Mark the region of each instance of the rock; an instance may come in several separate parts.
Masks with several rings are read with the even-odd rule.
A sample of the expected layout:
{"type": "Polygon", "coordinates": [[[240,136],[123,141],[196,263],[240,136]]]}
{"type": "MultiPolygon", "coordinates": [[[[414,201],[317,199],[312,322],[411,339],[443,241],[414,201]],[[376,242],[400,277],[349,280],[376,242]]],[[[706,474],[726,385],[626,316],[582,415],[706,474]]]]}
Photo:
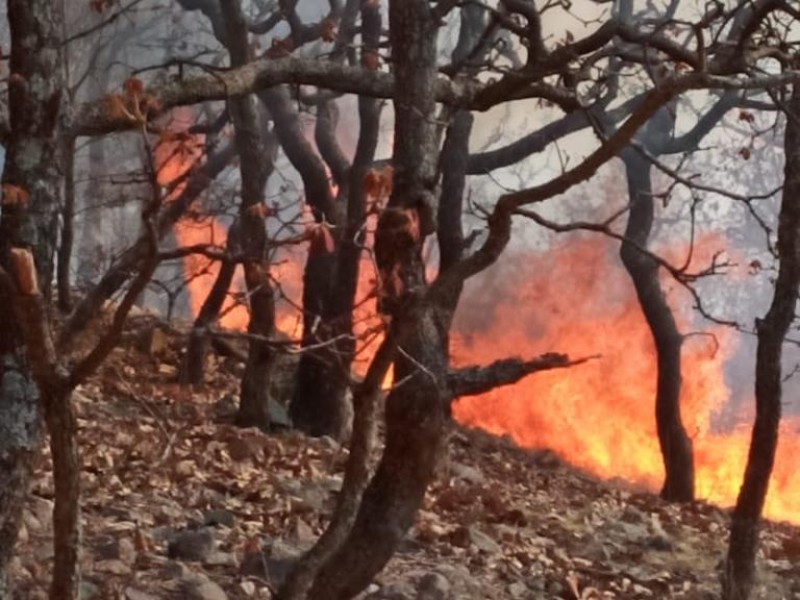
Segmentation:
{"type": "Polygon", "coordinates": [[[650,549],[658,551],[663,551],[665,552],[672,551],[674,548],[672,541],[664,535],[654,535],[649,537],[645,541],[645,546],[650,549]]]}
{"type": "Polygon", "coordinates": [[[203,562],[204,565],[209,566],[231,566],[236,567],[238,564],[235,554],[231,553],[215,551],[208,556],[203,562]]]}
{"type": "Polygon", "coordinates": [[[204,575],[195,573],[189,573],[180,580],[179,585],[180,591],[184,600],[229,600],[227,595],[220,586],[204,575]]]}
{"type": "Polygon", "coordinates": [[[204,525],[211,526],[221,525],[229,528],[233,528],[235,523],[235,517],[232,512],[225,509],[216,509],[207,512],[204,518],[204,525]]]}
{"type": "Polygon", "coordinates": [[[282,492],[299,500],[299,508],[309,510],[315,512],[327,513],[333,508],[332,495],[325,482],[321,481],[305,481],[287,478],[279,481],[277,486],[282,492]]]}
{"type": "Polygon", "coordinates": [[[561,597],[565,590],[565,588],[560,582],[556,581],[552,581],[548,583],[546,590],[549,598],[552,597],[556,598],[561,597]]]}
{"type": "Polygon", "coordinates": [[[292,426],[292,422],[286,407],[270,397],[268,400],[268,412],[270,419],[270,426],[274,428],[283,429],[290,429],[292,426]]]}
{"type": "Polygon", "coordinates": [[[101,560],[119,560],[128,565],[132,565],[136,561],[137,553],[135,546],[132,540],[126,537],[118,539],[108,536],[102,538],[95,546],[95,554],[101,560]]]}
{"type": "Polygon", "coordinates": [[[92,600],[99,599],[101,591],[100,587],[93,583],[87,580],[85,580],[80,583],[78,590],[78,600],[92,600]]]}
{"type": "Polygon", "coordinates": [[[450,466],[451,474],[456,478],[472,484],[482,484],[485,480],[483,474],[477,469],[473,467],[459,463],[453,462],[450,466]]]}
{"type": "Polygon", "coordinates": [[[254,552],[246,554],[243,558],[239,570],[239,574],[244,577],[253,576],[269,581],[275,588],[280,587],[304,550],[298,546],[290,544],[282,540],[276,540],[267,543],[261,552],[254,552]]]}
{"type": "Polygon", "coordinates": [[[38,521],[46,528],[48,528],[52,522],[54,502],[51,500],[34,495],[28,496],[27,509],[31,511],[38,521]]]}
{"type": "Polygon", "coordinates": [[[310,547],[316,541],[317,537],[310,525],[308,525],[302,518],[296,518],[293,529],[293,537],[299,547],[310,547]]]}
{"type": "Polygon", "coordinates": [[[433,572],[423,576],[419,582],[416,600],[445,600],[450,597],[451,585],[447,578],[439,573],[433,572]]]}
{"type": "Polygon", "coordinates": [[[125,588],[125,600],[158,600],[158,598],[152,595],[131,587],[125,588]]]}
{"type": "Polygon", "coordinates": [[[110,559],[106,560],[102,560],[95,563],[94,567],[94,571],[98,573],[103,573],[117,575],[129,575],[132,571],[130,565],[118,559],[110,559]]]}
{"type": "Polygon", "coordinates": [[[213,529],[208,527],[204,527],[197,529],[183,531],[175,535],[168,545],[168,558],[203,562],[209,558],[216,550],[216,546],[213,529]]]}
{"type": "Polygon", "coordinates": [[[411,584],[406,582],[396,582],[382,587],[374,593],[368,595],[364,600],[414,600],[416,596],[415,590],[411,584]]]}
{"type": "Polygon", "coordinates": [[[526,595],[528,591],[528,587],[523,583],[518,581],[510,584],[507,589],[510,597],[516,599],[522,598],[526,595]]]}
{"type": "Polygon", "coordinates": [[[452,534],[452,543],[459,547],[466,548],[471,545],[483,552],[490,554],[502,553],[502,547],[493,539],[473,526],[461,527],[452,534]]]}

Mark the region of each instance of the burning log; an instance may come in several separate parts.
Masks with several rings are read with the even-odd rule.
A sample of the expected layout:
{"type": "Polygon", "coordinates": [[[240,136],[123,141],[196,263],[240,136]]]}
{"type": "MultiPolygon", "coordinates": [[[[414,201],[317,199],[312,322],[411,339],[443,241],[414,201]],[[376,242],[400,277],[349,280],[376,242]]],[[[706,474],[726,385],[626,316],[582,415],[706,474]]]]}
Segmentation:
{"type": "Polygon", "coordinates": [[[574,360],[570,360],[568,355],[556,353],[547,353],[527,361],[517,358],[510,358],[498,360],[486,366],[472,366],[449,370],[447,377],[447,381],[454,399],[465,396],[478,395],[488,392],[498,387],[510,385],[531,374],[536,372],[575,366],[599,357],[599,355],[584,357],[574,360]]]}

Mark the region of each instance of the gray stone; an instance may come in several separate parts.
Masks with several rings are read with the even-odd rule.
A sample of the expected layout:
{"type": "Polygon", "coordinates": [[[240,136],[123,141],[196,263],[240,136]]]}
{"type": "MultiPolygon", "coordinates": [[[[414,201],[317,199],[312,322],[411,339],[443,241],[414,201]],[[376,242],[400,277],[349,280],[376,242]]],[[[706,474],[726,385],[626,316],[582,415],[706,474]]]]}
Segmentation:
{"type": "Polygon", "coordinates": [[[416,596],[416,592],[411,584],[406,582],[396,582],[382,587],[377,591],[367,596],[365,600],[414,600],[416,596]]]}
{"type": "Polygon", "coordinates": [[[186,600],[228,600],[228,596],[220,586],[204,575],[195,573],[191,573],[182,578],[179,584],[180,591],[183,595],[181,597],[186,600]]]}
{"type": "Polygon", "coordinates": [[[213,529],[208,527],[203,527],[198,529],[182,531],[175,535],[168,545],[168,554],[169,558],[203,562],[216,551],[216,546],[213,529]]]}
{"type": "Polygon", "coordinates": [[[78,590],[78,600],[94,600],[100,597],[101,590],[100,587],[89,581],[85,580],[80,583],[78,590]]]}
{"type": "Polygon", "coordinates": [[[494,540],[486,534],[474,527],[468,527],[467,529],[471,543],[477,548],[482,551],[491,554],[502,553],[502,547],[494,540]]]}
{"type": "Polygon", "coordinates": [[[125,600],[158,600],[157,597],[147,593],[131,587],[125,588],[125,600]]]}
{"type": "Polygon", "coordinates": [[[479,484],[483,483],[485,479],[482,473],[477,469],[473,467],[459,463],[453,462],[450,466],[450,470],[453,476],[466,482],[475,484],[479,484]]]}
{"type": "Polygon", "coordinates": [[[447,578],[439,573],[433,572],[423,576],[419,582],[416,600],[446,600],[450,597],[451,589],[451,585],[447,578]]]}
{"type": "Polygon", "coordinates": [[[216,509],[207,512],[204,518],[204,524],[210,526],[221,525],[230,528],[234,527],[235,521],[235,517],[232,512],[225,509],[216,509]]]}
{"type": "Polygon", "coordinates": [[[276,588],[281,586],[303,552],[302,549],[283,540],[275,540],[268,543],[261,552],[245,554],[240,565],[239,572],[243,577],[251,576],[258,577],[270,582],[272,586],[276,588]]]}
{"type": "Polygon", "coordinates": [[[522,598],[526,595],[528,591],[528,587],[523,583],[518,581],[510,584],[507,589],[509,594],[511,598],[518,599],[522,598]]]}
{"type": "Polygon", "coordinates": [[[136,561],[137,553],[133,541],[129,538],[124,538],[116,539],[110,536],[105,536],[98,541],[95,546],[95,555],[101,560],[119,560],[128,565],[132,565],[136,561]]]}

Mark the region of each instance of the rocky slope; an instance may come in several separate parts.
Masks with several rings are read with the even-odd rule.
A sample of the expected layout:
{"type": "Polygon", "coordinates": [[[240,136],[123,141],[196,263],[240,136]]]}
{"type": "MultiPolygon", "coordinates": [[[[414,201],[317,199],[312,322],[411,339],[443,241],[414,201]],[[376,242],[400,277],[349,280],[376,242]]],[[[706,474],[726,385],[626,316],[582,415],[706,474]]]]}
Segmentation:
{"type": "MultiPolygon", "coordinates": [[[[175,598],[205,600],[267,599],[297,555],[323,530],[333,508],[347,451],[329,439],[310,440],[289,431],[268,436],[256,430],[241,430],[231,425],[238,363],[210,356],[208,387],[192,395],[174,385],[180,341],[141,325],[130,332],[126,347],[117,350],[99,375],[75,394],[83,453],[84,580],[82,598],[144,600],[175,598]]],[[[579,599],[714,598],[727,537],[728,512],[702,503],[676,507],[620,484],[601,483],[566,466],[549,452],[521,450],[506,440],[455,428],[446,457],[412,531],[391,563],[361,597],[374,600],[515,599],[579,599]]],[[[44,457],[31,492],[14,571],[21,599],[44,599],[52,558],[50,520],[53,493],[49,458],[44,457]]],[[[758,598],[773,600],[800,598],[800,529],[786,524],[765,524],[760,562],[761,584],[758,598]]]]}

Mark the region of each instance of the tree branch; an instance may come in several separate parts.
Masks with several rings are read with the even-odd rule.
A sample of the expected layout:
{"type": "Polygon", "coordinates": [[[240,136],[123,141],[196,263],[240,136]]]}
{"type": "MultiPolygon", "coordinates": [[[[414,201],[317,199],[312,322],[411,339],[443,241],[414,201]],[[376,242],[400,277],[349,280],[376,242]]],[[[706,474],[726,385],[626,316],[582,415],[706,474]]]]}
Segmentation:
{"type": "Polygon", "coordinates": [[[572,361],[567,354],[547,353],[530,360],[523,360],[519,358],[509,358],[498,360],[488,365],[464,367],[450,370],[447,375],[447,383],[452,393],[453,399],[461,397],[484,394],[496,388],[513,384],[529,375],[537,372],[570,367],[579,365],[601,357],[597,355],[583,357],[572,361]]]}

